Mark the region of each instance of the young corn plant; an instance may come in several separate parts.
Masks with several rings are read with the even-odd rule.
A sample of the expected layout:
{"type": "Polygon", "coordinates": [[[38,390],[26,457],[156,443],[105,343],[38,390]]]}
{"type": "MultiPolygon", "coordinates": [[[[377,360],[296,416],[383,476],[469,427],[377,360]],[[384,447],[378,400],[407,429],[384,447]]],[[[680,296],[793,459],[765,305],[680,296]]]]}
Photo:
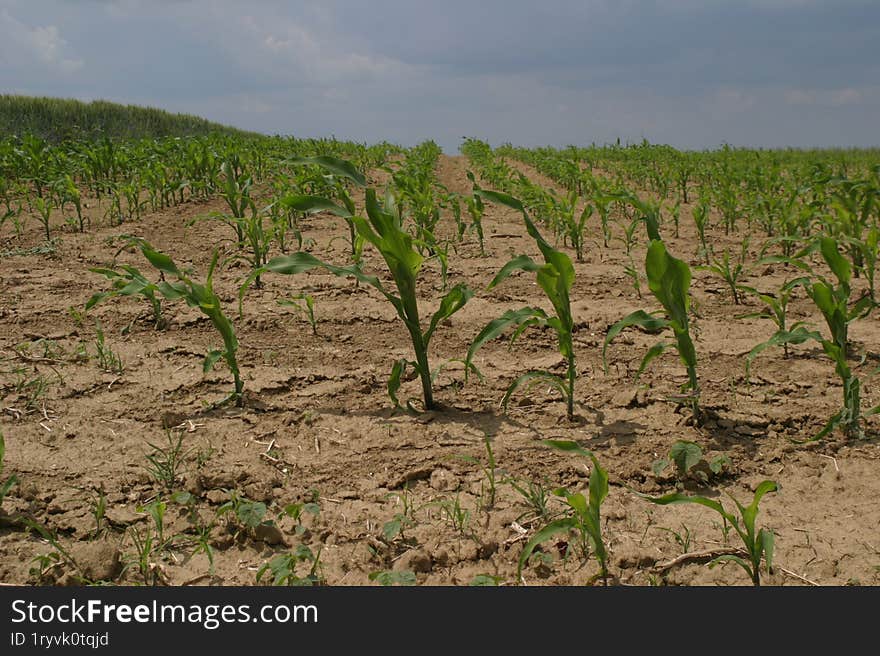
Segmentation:
{"type": "MultiPolygon", "coordinates": [[[[485,256],[484,239],[484,235],[482,222],[485,208],[480,196],[475,193],[465,199],[466,207],[471,219],[471,229],[477,233],[481,256],[485,256]]],[[[474,186],[475,192],[478,188],[473,173],[468,170],[467,175],[474,186]]]]}
{"type": "MultiPolygon", "coordinates": [[[[441,299],[439,308],[431,317],[427,330],[423,330],[417,300],[417,286],[418,276],[425,259],[414,246],[414,239],[403,227],[398,204],[391,193],[386,193],[384,200],[380,202],[374,189],[369,188],[365,191],[367,219],[354,215],[349,217],[361,239],[375,247],[382,256],[395,283],[397,295],[387,290],[378,278],[364,273],[358,265],[343,267],[328,264],[305,252],[273,258],[261,269],[252,273],[241,288],[239,295],[241,300],[256,276],[264,273],[297,274],[316,268],[321,268],[341,277],[351,277],[378,290],[392,305],[410,334],[416,360],[400,359],[393,364],[388,383],[388,393],[397,408],[401,406],[398,395],[406,370],[411,367],[421,379],[424,408],[428,410],[435,409],[432,384],[434,375],[429,365],[428,350],[431,339],[441,322],[458,312],[474,294],[464,283],[456,285],[441,299]]],[[[323,204],[328,207],[335,204],[326,199],[312,199],[312,206],[323,204]]],[[[408,400],[407,408],[414,409],[408,400]]]]}
{"type": "Polygon", "coordinates": [[[156,285],[156,290],[167,300],[183,299],[190,307],[197,308],[209,319],[214,327],[220,334],[224,343],[223,349],[212,350],[204,357],[203,372],[209,372],[220,358],[224,359],[233,375],[234,381],[234,390],[223,402],[231,400],[239,406],[243,404],[243,384],[237,358],[238,342],[233,325],[223,311],[220,300],[213,288],[213,275],[219,259],[219,251],[215,249],[204,284],[194,281],[190,274],[179,269],[169,255],[160,252],[143,239],[135,238],[129,242],[138,247],[146,259],[165,276],[173,277],[173,282],[163,281],[156,285]]]}
{"type": "Polygon", "coordinates": [[[66,175],[55,183],[54,189],[60,201],[59,208],[64,212],[64,206],[68,203],[73,204],[76,214],[76,222],[79,232],[84,232],[86,220],[82,212],[81,196],[80,192],[70,175],[66,175]]]}
{"type": "Polygon", "coordinates": [[[752,502],[749,506],[744,506],[732,496],[728,495],[736,505],[739,515],[727,511],[719,501],[701,496],[689,496],[678,492],[659,497],[651,497],[640,493],[639,496],[653,503],[660,505],[691,503],[705,506],[720,514],[726,525],[732,526],[743,542],[745,557],[735,554],[726,554],[719,556],[710,562],[708,566],[713,567],[720,563],[730,561],[735,562],[747,572],[754,586],[760,586],[762,561],[768,573],[772,572],[772,565],[774,553],[774,536],[773,531],[763,528],[756,531],[756,521],[759,509],[758,504],[765,494],[778,490],[778,486],[774,481],[766,480],[757,485],[752,502]]]}
{"type": "Polygon", "coordinates": [[[514,340],[529,326],[548,326],[556,332],[559,350],[566,362],[566,372],[564,378],[548,371],[536,370],[530,371],[516,379],[508,388],[501,404],[506,408],[513,393],[526,382],[547,382],[561,393],[566,402],[567,419],[573,420],[576,371],[573,338],[574,325],[570,304],[570,294],[575,274],[573,263],[567,255],[555,249],[545,241],[530,218],[522,203],[517,199],[501,192],[478,190],[477,194],[484,199],[504,205],[522,213],[528,234],[534,239],[546,262],[540,265],[524,254],[511,260],[505,265],[490,283],[488,288],[492,289],[516,271],[521,270],[535,274],[538,285],[542,288],[556,312],[555,317],[540,308],[527,306],[518,310],[510,310],[486,325],[473,341],[469,349],[465,364],[466,371],[477,371],[472,359],[479,348],[487,342],[498,337],[510,328],[515,328],[514,340]]]}
{"type": "Polygon", "coordinates": [[[748,254],[749,240],[747,237],[742,243],[739,256],[732,262],[729,250],[725,248],[723,254],[720,258],[714,257],[710,265],[697,267],[698,269],[712,272],[721,277],[728,286],[730,290],[735,305],[740,305],[741,301],[740,292],[742,288],[739,282],[745,270],[745,264],[748,254]]]}
{"type": "Polygon", "coordinates": [[[710,261],[711,247],[707,244],[706,229],[708,225],[709,215],[709,204],[702,198],[693,211],[693,217],[697,231],[700,243],[700,247],[697,254],[700,259],[704,259],[706,267],[710,265],[710,261]]]}
{"type": "Polygon", "coordinates": [[[348,181],[361,188],[366,187],[366,176],[348,161],[326,155],[307,158],[301,157],[289,159],[288,163],[301,166],[313,165],[326,172],[329,178],[327,182],[332,184],[333,194],[342,203],[342,207],[324,196],[305,194],[290,194],[284,197],[281,202],[286,209],[304,214],[327,211],[345,220],[348,227],[352,263],[359,262],[363,246],[363,239],[359,234],[353,219],[356,212],[355,204],[345,187],[345,182],[348,181]]]}
{"type": "Polygon", "coordinates": [[[312,335],[317,335],[317,320],[314,313],[315,301],[312,295],[303,293],[299,293],[287,299],[278,299],[277,303],[280,305],[293,308],[298,313],[305,316],[311,327],[312,335]]]}
{"type": "Polygon", "coordinates": [[[697,355],[690,333],[689,319],[691,271],[687,263],[670,255],[660,239],[652,239],[647,251],[645,267],[649,289],[662,306],[665,316],[659,316],[640,310],[632,313],[613,325],[607,332],[603,347],[603,364],[607,374],[608,368],[606,356],[608,346],[625,328],[636,326],[648,332],[655,332],[668,327],[673,333],[674,341],[661,341],[650,348],[643,358],[636,376],[636,380],[651,361],[659,356],[670,346],[676,349],[687,370],[688,380],[681,389],[688,394],[681,400],[683,404],[690,407],[695,421],[699,421],[702,415],[699,404],[700,387],[697,372],[697,355]]]}
{"type": "Polygon", "coordinates": [[[821,439],[839,427],[843,429],[845,435],[850,438],[864,438],[862,423],[864,419],[880,412],[880,405],[865,411],[861,410],[861,381],[853,372],[848,363],[848,327],[851,322],[866,315],[875,305],[869,294],[864,296],[850,308],[852,271],[851,263],[839,253],[836,239],[823,236],[818,243],[824,260],[837,279],[836,285],[822,277],[805,285],[806,292],[823,316],[830,332],[832,339],[827,339],[817,333],[808,333],[806,338],[812,338],[820,343],[824,351],[835,364],[835,371],[843,384],[843,408],[828,420],[825,426],[813,439],[821,439]]]}
{"type": "Polygon", "coordinates": [[[577,212],[579,197],[575,190],[566,196],[559,198],[550,192],[556,218],[565,237],[575,251],[577,262],[583,262],[584,250],[584,234],[587,220],[592,216],[594,209],[592,205],[586,204],[581,212],[577,212]]]}
{"type": "Polygon", "coordinates": [[[50,224],[52,212],[54,208],[54,204],[51,198],[47,197],[42,197],[36,196],[31,201],[32,208],[37,212],[38,218],[44,229],[45,238],[47,242],[51,242],[51,228],[50,224]]]}
{"type": "Polygon", "coordinates": [[[599,565],[598,577],[607,585],[608,573],[608,552],[603,539],[600,515],[601,506],[608,494],[609,488],[607,472],[603,469],[593,453],[582,448],[575,442],[567,441],[545,440],[544,444],[566,452],[586,456],[592,461],[593,467],[590,474],[587,498],[580,492],[572,493],[564,488],[554,491],[554,495],[563,498],[568,507],[568,511],[564,517],[551,521],[543,527],[528,541],[520,555],[518,566],[517,578],[522,580],[522,570],[537,546],[556,535],[574,533],[578,541],[578,546],[585,556],[594,555],[599,565]]]}
{"type": "Polygon", "coordinates": [[[799,344],[813,338],[814,333],[808,330],[806,322],[799,321],[788,325],[788,305],[795,290],[799,287],[808,285],[811,280],[807,277],[798,277],[783,284],[776,295],[760,293],[757,289],[746,286],[740,286],[741,290],[754,295],[767,307],[763,312],[751,313],[735,317],[739,319],[748,318],[756,318],[772,320],[778,330],[767,340],[753,347],[746,358],[746,378],[748,381],[752,362],[766,348],[782,345],[784,357],[789,358],[789,344],[799,344]]]}
{"type": "Polygon", "coordinates": [[[157,284],[150,281],[135,267],[130,265],[121,265],[119,270],[104,268],[93,268],[89,270],[102,275],[112,282],[112,286],[109,291],[96,293],[88,301],[85,306],[85,310],[88,311],[101,302],[117,296],[142,296],[150,303],[154,327],[158,330],[166,326],[162,313],[161,299],[157,295],[159,291],[157,284]]]}

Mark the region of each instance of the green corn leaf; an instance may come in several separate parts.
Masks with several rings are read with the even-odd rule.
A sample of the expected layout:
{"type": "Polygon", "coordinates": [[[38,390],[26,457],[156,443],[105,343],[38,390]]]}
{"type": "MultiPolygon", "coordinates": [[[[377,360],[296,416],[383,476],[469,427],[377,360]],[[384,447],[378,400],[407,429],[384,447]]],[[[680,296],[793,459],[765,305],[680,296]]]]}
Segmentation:
{"type": "MultiPolygon", "coordinates": [[[[609,481],[607,471],[601,467],[595,455],[591,453],[589,455],[593,465],[593,469],[590,475],[589,486],[590,507],[593,512],[594,519],[598,521],[598,511],[608,494],[609,488],[609,481]]],[[[596,529],[600,528],[597,522],[596,529]]],[[[601,543],[601,540],[596,541],[601,543]]]]}
{"type": "Polygon", "coordinates": [[[301,165],[316,165],[323,168],[335,176],[345,178],[350,180],[360,187],[366,186],[366,177],[352,164],[348,161],[329,156],[321,156],[311,157],[294,157],[287,160],[288,164],[301,165]]]}
{"type": "Polygon", "coordinates": [[[772,572],[775,547],[775,536],[772,531],[765,529],[761,529],[758,534],[758,540],[759,552],[763,551],[766,566],[768,571],[772,572]]]}
{"type": "Polygon", "coordinates": [[[538,264],[531,258],[525,255],[521,255],[507,262],[489,284],[487,289],[491,289],[510,276],[514,272],[520,270],[531,272],[539,271],[543,266],[538,264]]]}
{"type": "Polygon", "coordinates": [[[649,348],[642,360],[635,376],[635,380],[638,381],[641,375],[650,363],[652,361],[661,355],[668,348],[673,345],[667,342],[658,342],[649,348]]]}
{"type": "Polygon", "coordinates": [[[603,364],[606,373],[608,372],[607,359],[607,348],[611,341],[627,327],[636,326],[648,332],[653,333],[669,326],[669,321],[663,318],[657,317],[642,310],[638,310],[625,317],[610,327],[604,341],[602,354],[603,364]]]}
{"type": "Polygon", "coordinates": [[[530,371],[516,379],[508,388],[502,400],[502,407],[506,410],[511,397],[519,387],[528,382],[535,384],[543,380],[560,391],[564,398],[567,398],[566,384],[564,380],[558,376],[549,372],[543,371],[530,371]]]}
{"type": "Polygon", "coordinates": [[[140,246],[142,253],[151,264],[160,271],[179,277],[183,276],[174,263],[171,257],[163,253],[158,252],[144,242],[142,242],[140,246]]]}
{"type": "Polygon", "coordinates": [[[164,297],[169,300],[174,300],[187,297],[187,290],[185,284],[181,283],[169,283],[164,281],[157,284],[156,288],[162,295],[164,297]]]}
{"type": "Polygon", "coordinates": [[[474,195],[482,199],[504,205],[520,212],[525,213],[525,208],[521,201],[510,195],[502,192],[479,189],[475,189],[474,195]]]}
{"type": "Polygon", "coordinates": [[[400,407],[401,405],[399,401],[398,394],[402,381],[402,376],[408,363],[407,359],[400,359],[394,362],[387,384],[387,389],[389,396],[395,405],[395,407],[400,407]]]}
{"type": "Polygon", "coordinates": [[[224,356],[223,351],[219,350],[213,350],[208,353],[204,359],[203,364],[203,372],[206,373],[212,370],[217,361],[224,356]]]}
{"type": "Polygon", "coordinates": [[[717,557],[708,563],[708,567],[712,568],[724,562],[736,562],[751,578],[753,575],[752,568],[750,564],[742,558],[733,554],[726,554],[717,557]]]}
{"type": "Polygon", "coordinates": [[[589,505],[583,494],[579,493],[575,493],[571,494],[566,494],[566,501],[571,508],[581,517],[585,517],[588,515],[589,505]]]}
{"type": "Polygon", "coordinates": [[[374,287],[388,299],[401,314],[402,305],[399,299],[386,291],[384,287],[377,277],[366,274],[356,265],[341,267],[326,263],[307,252],[299,252],[288,256],[281,256],[271,259],[261,268],[252,272],[243,284],[239,290],[239,310],[241,314],[241,304],[245,294],[256,279],[268,272],[291,275],[305,272],[315,268],[322,268],[340,277],[354,277],[359,281],[374,287]]]}
{"type": "Polygon", "coordinates": [[[537,546],[555,535],[562,533],[567,533],[575,527],[576,523],[574,518],[563,518],[549,523],[536,533],[525,545],[519,559],[518,566],[517,577],[521,578],[522,570],[537,546]]]}
{"type": "MultiPolygon", "coordinates": [[[[757,486],[752,503],[747,507],[740,507],[745,527],[749,534],[754,536],[754,526],[758,511],[758,505],[763,496],[770,492],[778,491],[778,484],[771,480],[764,480],[757,486]]],[[[740,504],[734,499],[738,506],[740,504]]]]}
{"type": "Polygon", "coordinates": [[[820,240],[820,248],[822,255],[829,267],[842,285],[849,285],[852,275],[852,270],[850,262],[839,253],[836,241],[829,237],[822,237],[820,240]]]}
{"type": "Polygon", "coordinates": [[[113,296],[114,294],[111,292],[100,292],[94,294],[87,302],[85,305],[86,312],[96,305],[113,296]]]}
{"type": "Polygon", "coordinates": [[[424,333],[424,342],[427,347],[432,336],[438,325],[441,321],[450,317],[462,308],[473,296],[473,291],[467,287],[464,283],[460,283],[452,288],[442,299],[439,308],[431,318],[428,330],[424,333]]]}
{"type": "Polygon", "coordinates": [[[546,318],[546,313],[539,308],[525,307],[518,310],[508,310],[502,316],[491,321],[485,326],[473,341],[468,351],[466,362],[469,365],[477,351],[481,346],[503,334],[507,329],[524,325],[536,318],[546,318]]]}
{"type": "Polygon", "coordinates": [[[577,442],[566,440],[551,440],[542,440],[542,443],[553,448],[564,452],[573,453],[584,456],[589,457],[593,456],[592,452],[581,447],[577,442]]]}
{"type": "Polygon", "coordinates": [[[661,303],[666,311],[670,320],[683,326],[687,325],[687,315],[689,307],[688,291],[691,281],[691,274],[688,265],[681,260],[669,255],[663,241],[652,241],[647,251],[645,267],[650,290],[661,303]]]}
{"type": "Polygon", "coordinates": [[[344,207],[341,207],[328,199],[319,196],[301,195],[287,195],[280,201],[285,208],[305,213],[329,212],[337,216],[344,218],[349,218],[354,214],[344,207]]]}
{"type": "Polygon", "coordinates": [[[720,503],[712,499],[697,495],[691,496],[683,494],[679,492],[675,492],[659,497],[653,497],[640,493],[636,493],[639,497],[658,505],[667,505],[685,503],[691,503],[705,506],[715,511],[727,519],[732,525],[737,525],[736,517],[726,512],[720,503]]]}
{"type": "Polygon", "coordinates": [[[747,379],[749,378],[751,365],[754,359],[762,352],[768,348],[775,346],[781,346],[787,344],[799,345],[809,340],[814,340],[820,343],[824,341],[821,335],[818,332],[806,330],[803,326],[798,326],[789,331],[777,331],[766,341],[757,345],[751,349],[746,358],[745,370],[747,379]]]}

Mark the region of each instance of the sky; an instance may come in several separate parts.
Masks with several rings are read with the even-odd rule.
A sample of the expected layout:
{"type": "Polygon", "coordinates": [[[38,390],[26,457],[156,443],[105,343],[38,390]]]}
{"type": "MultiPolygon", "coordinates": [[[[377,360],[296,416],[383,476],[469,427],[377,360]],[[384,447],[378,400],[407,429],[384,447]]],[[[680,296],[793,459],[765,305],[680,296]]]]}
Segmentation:
{"type": "Polygon", "coordinates": [[[876,0],[419,0],[0,0],[0,92],[141,104],[192,114],[253,131],[308,137],[332,136],[363,142],[389,141],[407,146],[432,138],[448,153],[455,153],[465,137],[528,146],[650,141],[687,149],[706,149],[725,144],[754,147],[880,146],[880,1],[876,0]]]}

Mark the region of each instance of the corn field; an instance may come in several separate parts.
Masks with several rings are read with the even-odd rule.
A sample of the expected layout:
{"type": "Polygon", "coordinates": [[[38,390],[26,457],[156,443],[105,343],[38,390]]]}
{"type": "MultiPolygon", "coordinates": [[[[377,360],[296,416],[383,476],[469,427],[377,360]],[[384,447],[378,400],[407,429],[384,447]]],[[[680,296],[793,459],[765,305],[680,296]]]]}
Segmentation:
{"type": "Polygon", "coordinates": [[[20,583],[215,584],[692,585],[877,584],[876,527],[880,517],[868,500],[877,494],[878,324],[875,278],[880,232],[880,153],[872,150],[717,150],[690,153],[650,144],[528,149],[465,138],[459,155],[444,154],[432,140],[410,147],[222,132],[187,118],[188,136],[163,136],[173,128],[131,110],[132,133],[36,136],[27,121],[41,113],[86,111],[44,103],[28,108],[0,144],[0,408],[0,581],[20,583]]]}

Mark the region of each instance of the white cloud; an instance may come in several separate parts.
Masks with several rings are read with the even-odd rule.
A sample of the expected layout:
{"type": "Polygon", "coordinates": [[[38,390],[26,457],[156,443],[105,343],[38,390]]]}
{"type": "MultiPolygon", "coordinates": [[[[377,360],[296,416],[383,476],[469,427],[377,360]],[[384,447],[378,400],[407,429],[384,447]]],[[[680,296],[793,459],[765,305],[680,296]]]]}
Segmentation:
{"type": "Polygon", "coordinates": [[[66,74],[71,74],[83,68],[83,60],[70,55],[67,42],[62,36],[57,26],[53,25],[31,27],[14,18],[6,9],[0,12],[0,67],[18,69],[30,67],[35,62],[50,70],[66,74]]]}

